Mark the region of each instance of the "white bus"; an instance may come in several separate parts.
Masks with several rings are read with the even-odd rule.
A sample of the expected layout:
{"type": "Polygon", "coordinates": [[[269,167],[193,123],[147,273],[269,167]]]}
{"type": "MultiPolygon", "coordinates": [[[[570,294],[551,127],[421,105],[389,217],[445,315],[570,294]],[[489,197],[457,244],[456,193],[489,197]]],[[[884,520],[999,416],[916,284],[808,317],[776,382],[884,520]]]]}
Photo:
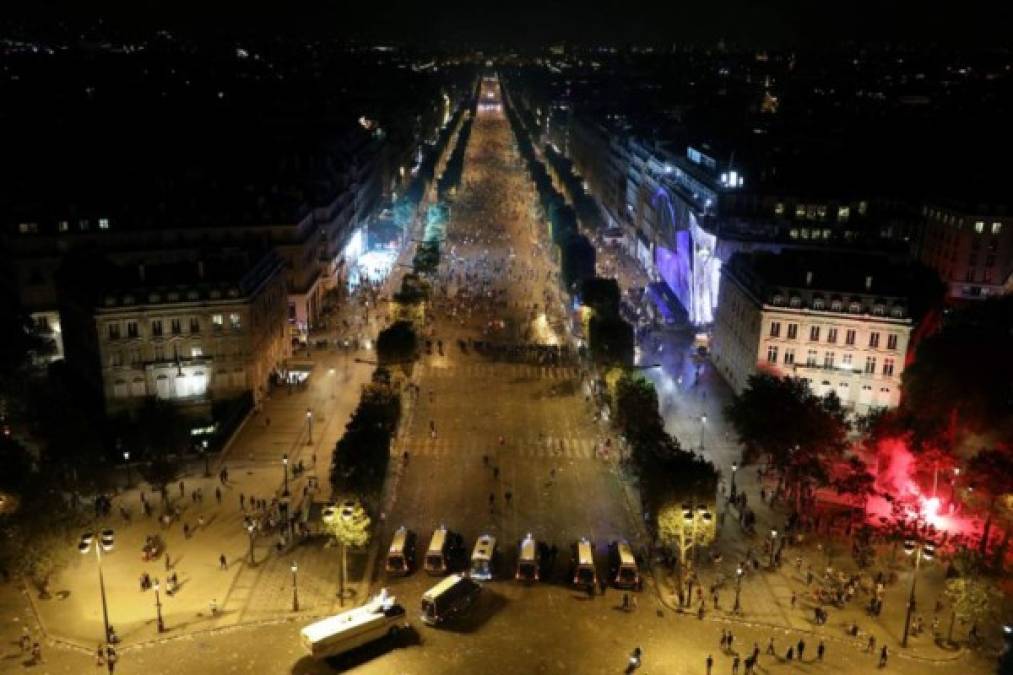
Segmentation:
{"type": "Polygon", "coordinates": [[[399,630],[408,628],[404,609],[383,589],[379,595],[364,605],[324,619],[302,628],[300,632],[300,640],[309,655],[316,659],[322,659],[335,656],[383,637],[396,634],[399,630]]]}
{"type": "Polygon", "coordinates": [[[442,525],[434,531],[427,551],[424,560],[424,568],[426,572],[432,575],[438,575],[446,573],[448,570],[447,558],[449,541],[447,528],[442,525]]]}
{"type": "Polygon", "coordinates": [[[421,602],[422,613],[421,618],[423,622],[429,625],[435,625],[466,609],[474,602],[481,590],[481,586],[472,580],[453,573],[441,581],[423,595],[421,602]]]}

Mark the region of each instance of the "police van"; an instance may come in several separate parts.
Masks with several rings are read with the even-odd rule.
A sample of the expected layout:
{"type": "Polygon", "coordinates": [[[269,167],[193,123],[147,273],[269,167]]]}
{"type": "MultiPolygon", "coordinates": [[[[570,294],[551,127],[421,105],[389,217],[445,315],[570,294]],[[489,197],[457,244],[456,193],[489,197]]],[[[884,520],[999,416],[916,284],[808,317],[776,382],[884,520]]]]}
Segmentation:
{"type": "Polygon", "coordinates": [[[391,575],[409,575],[415,568],[415,533],[402,526],[396,530],[387,554],[385,565],[386,572],[391,575]]]}
{"type": "Polygon", "coordinates": [[[515,575],[515,579],[527,582],[535,582],[539,580],[540,576],[539,568],[540,566],[540,553],[537,541],[533,537],[529,532],[524,539],[520,542],[519,546],[517,567],[515,575]]]}
{"type": "Polygon", "coordinates": [[[585,537],[572,545],[573,561],[574,568],[573,577],[573,584],[582,586],[591,585],[597,585],[597,578],[594,560],[594,551],[591,542],[585,537]]]}
{"type": "Polygon", "coordinates": [[[609,571],[612,583],[618,588],[639,588],[641,580],[636,560],[631,547],[628,542],[620,540],[612,543],[609,548],[610,567],[609,571]]]}
{"type": "Polygon", "coordinates": [[[424,559],[424,568],[426,572],[432,575],[441,575],[447,573],[449,570],[448,558],[450,545],[450,539],[447,528],[442,525],[434,531],[424,559]]]}
{"type": "Polygon", "coordinates": [[[495,537],[488,534],[484,534],[477,539],[472,554],[469,575],[472,579],[485,580],[491,580],[494,574],[497,555],[497,543],[495,537]]]}
{"type": "Polygon", "coordinates": [[[453,573],[423,594],[421,602],[421,620],[428,625],[436,625],[441,623],[470,607],[478,596],[481,590],[481,586],[470,579],[453,573]]]}

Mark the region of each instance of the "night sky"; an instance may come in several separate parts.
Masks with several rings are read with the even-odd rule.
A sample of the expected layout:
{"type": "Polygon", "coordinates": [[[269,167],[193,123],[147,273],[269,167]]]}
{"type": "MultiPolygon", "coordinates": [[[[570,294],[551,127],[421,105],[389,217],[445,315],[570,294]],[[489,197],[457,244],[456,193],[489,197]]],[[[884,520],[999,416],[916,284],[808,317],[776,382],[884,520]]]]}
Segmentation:
{"type": "Polygon", "coordinates": [[[54,16],[73,21],[101,16],[116,29],[144,32],[162,28],[205,35],[288,34],[311,37],[345,37],[427,44],[528,47],[563,41],[622,46],[631,43],[712,43],[719,39],[748,46],[814,46],[849,40],[894,40],[986,46],[1011,44],[1008,27],[1013,24],[1013,3],[978,0],[956,2],[899,0],[851,0],[833,3],[826,0],[779,0],[659,1],[633,0],[588,2],[526,1],[473,2],[388,0],[383,2],[351,2],[347,0],[247,0],[100,0],[83,3],[78,0],[7,0],[4,12],[9,17],[27,18],[32,27],[51,25],[54,16]]]}

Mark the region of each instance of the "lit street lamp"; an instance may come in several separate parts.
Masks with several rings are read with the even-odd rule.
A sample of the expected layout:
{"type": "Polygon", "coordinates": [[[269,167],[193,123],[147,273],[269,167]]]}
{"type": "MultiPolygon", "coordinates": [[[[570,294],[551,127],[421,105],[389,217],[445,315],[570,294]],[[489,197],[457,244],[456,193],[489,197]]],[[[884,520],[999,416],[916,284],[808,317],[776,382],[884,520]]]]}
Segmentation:
{"type": "MultiPolygon", "coordinates": [[[[115,535],[113,529],[103,529],[99,536],[99,540],[94,542],[94,548],[96,556],[103,616],[105,643],[108,644],[112,642],[109,622],[107,601],[102,568],[102,551],[108,552],[113,549],[115,535]]],[[[81,536],[78,547],[80,554],[85,555],[91,550],[94,537],[94,533],[88,532],[81,536]]],[[[113,673],[113,663],[107,661],[110,673],[113,673]]]]}
{"type": "Polygon", "coordinates": [[[701,425],[700,432],[700,449],[703,454],[705,447],[704,443],[705,437],[705,428],[707,420],[707,415],[701,415],[700,420],[701,425]]]}
{"type": "Polygon", "coordinates": [[[125,450],[122,454],[125,462],[127,477],[127,487],[129,488],[132,483],[131,477],[130,456],[130,452],[125,450]]]}
{"type": "Polygon", "coordinates": [[[331,397],[332,399],[336,398],[336,394],[335,390],[336,386],[335,369],[331,367],[328,372],[328,375],[331,382],[331,397]]]}
{"type": "Polygon", "coordinates": [[[298,612],[299,610],[297,587],[297,573],[298,567],[296,562],[292,562],[291,566],[293,590],[293,612],[298,612]]]}
{"type": "Polygon", "coordinates": [[[737,463],[733,462],[731,466],[731,485],[730,490],[731,498],[735,498],[737,493],[736,486],[736,474],[739,467],[737,463]]]}
{"type": "Polygon", "coordinates": [[[283,495],[285,496],[289,495],[288,472],[288,465],[289,459],[287,453],[285,453],[282,458],[284,478],[284,486],[283,495]]]}
{"type": "Polygon", "coordinates": [[[771,529],[770,534],[771,539],[770,556],[769,565],[772,570],[774,568],[775,556],[775,552],[777,541],[778,533],[776,529],[771,529]]]}
{"type": "Polygon", "coordinates": [[[204,439],[201,444],[201,452],[203,456],[204,462],[204,473],[205,477],[210,477],[209,457],[208,452],[208,441],[204,439]]]}
{"type": "Polygon", "coordinates": [[[741,566],[738,566],[736,570],[736,589],[733,613],[737,614],[741,612],[740,600],[741,584],[744,572],[741,566]]]}
{"type": "Polygon", "coordinates": [[[912,613],[916,603],[915,596],[916,582],[921,560],[924,556],[926,561],[931,561],[935,552],[935,543],[924,539],[919,542],[907,539],[904,543],[904,551],[909,556],[913,555],[915,560],[910,586],[902,642],[903,647],[908,647],[908,638],[912,613]]]}
{"type": "Polygon", "coordinates": [[[308,433],[307,436],[307,445],[312,445],[312,416],[313,418],[312,410],[308,409],[306,410],[307,428],[308,433]]]}
{"type": "Polygon", "coordinates": [[[155,600],[157,623],[157,630],[160,634],[165,631],[165,627],[162,615],[159,589],[161,588],[157,577],[153,582],[153,587],[155,595],[155,600]]]}

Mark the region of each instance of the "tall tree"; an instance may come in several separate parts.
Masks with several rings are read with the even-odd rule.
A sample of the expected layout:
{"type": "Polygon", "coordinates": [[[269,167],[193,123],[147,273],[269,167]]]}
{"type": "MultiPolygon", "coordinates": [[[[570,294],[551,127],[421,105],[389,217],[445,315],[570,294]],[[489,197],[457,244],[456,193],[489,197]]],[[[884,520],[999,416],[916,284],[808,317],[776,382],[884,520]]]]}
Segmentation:
{"type": "Polygon", "coordinates": [[[979,545],[979,549],[982,556],[986,553],[991,529],[995,517],[1004,503],[1013,498],[1013,451],[1005,448],[995,448],[980,451],[967,464],[967,482],[975,488],[973,494],[978,495],[983,502],[986,518],[979,545]]]}
{"type": "Polygon", "coordinates": [[[1013,295],[973,304],[954,312],[945,320],[941,329],[924,340],[917,350],[914,361],[903,373],[903,407],[919,424],[945,435],[952,446],[958,434],[967,431],[986,431],[1007,423],[1013,413],[1013,295]],[[977,362],[988,365],[975,371],[973,377],[968,376],[967,359],[973,353],[977,362]]]}
{"type": "Polygon", "coordinates": [[[126,443],[137,451],[144,460],[140,467],[141,474],[148,483],[162,495],[163,503],[168,504],[167,486],[179,477],[183,461],[183,454],[190,450],[190,420],[174,405],[150,397],[135,411],[125,432],[126,443]]]}

